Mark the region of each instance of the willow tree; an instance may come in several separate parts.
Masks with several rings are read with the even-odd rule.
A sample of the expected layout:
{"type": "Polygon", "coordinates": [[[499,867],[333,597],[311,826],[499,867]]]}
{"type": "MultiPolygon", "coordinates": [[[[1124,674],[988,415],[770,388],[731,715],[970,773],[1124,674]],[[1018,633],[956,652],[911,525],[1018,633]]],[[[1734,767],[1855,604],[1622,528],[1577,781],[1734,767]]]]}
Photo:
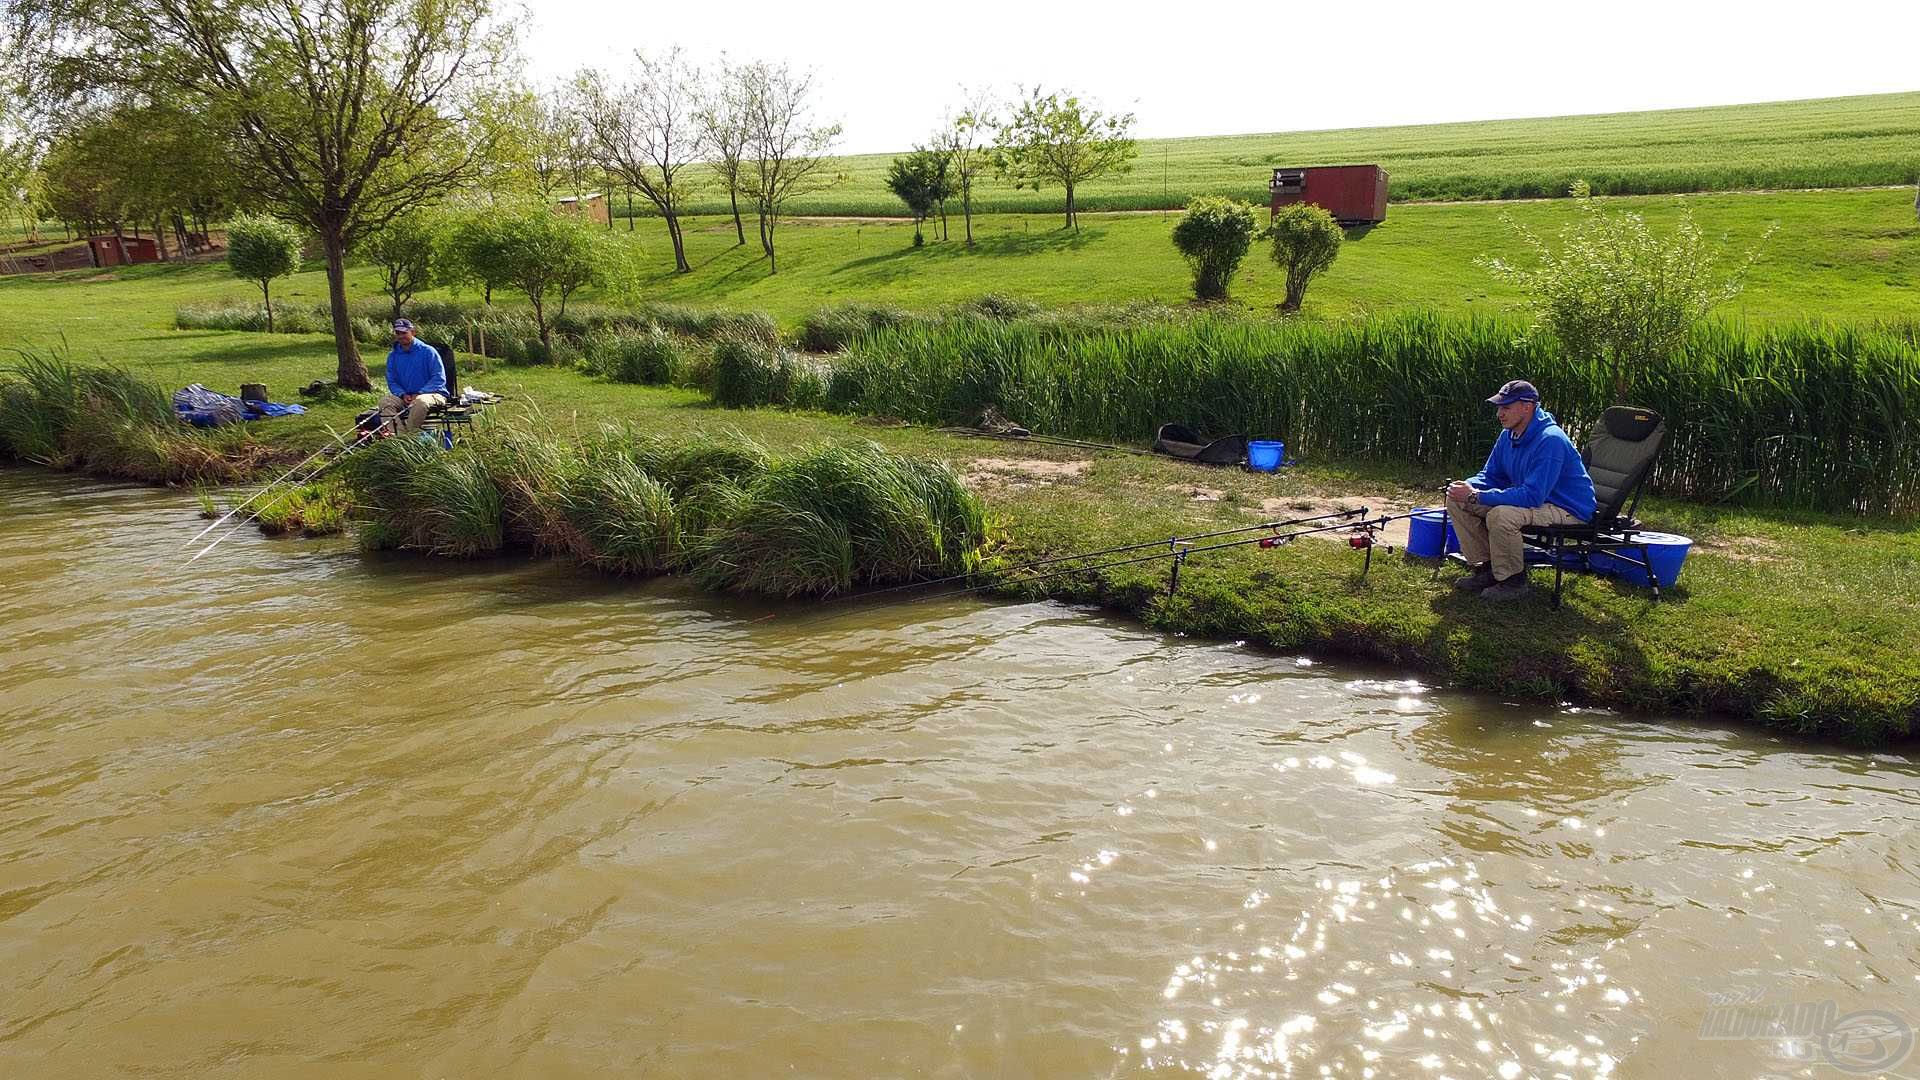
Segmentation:
{"type": "Polygon", "coordinates": [[[466,183],[480,168],[484,135],[464,119],[468,102],[491,84],[513,40],[513,25],[494,19],[491,0],[4,0],[8,29],[33,52],[40,74],[33,89],[47,103],[99,95],[161,96],[194,108],[229,139],[231,166],[248,201],[315,234],[324,253],[340,386],[356,389],[372,388],[354,338],[346,300],[345,258],[357,241],[408,210],[431,203],[466,183]]]}

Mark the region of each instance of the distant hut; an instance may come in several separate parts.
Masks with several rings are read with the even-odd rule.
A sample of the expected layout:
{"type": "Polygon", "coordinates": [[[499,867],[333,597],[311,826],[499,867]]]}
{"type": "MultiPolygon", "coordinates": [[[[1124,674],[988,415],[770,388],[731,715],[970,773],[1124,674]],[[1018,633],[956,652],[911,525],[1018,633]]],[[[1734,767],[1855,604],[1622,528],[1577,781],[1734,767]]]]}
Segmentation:
{"type": "Polygon", "coordinates": [[[556,213],[581,217],[591,223],[605,226],[610,224],[610,210],[606,197],[601,193],[590,193],[582,195],[564,197],[557,200],[554,207],[556,213]]]}

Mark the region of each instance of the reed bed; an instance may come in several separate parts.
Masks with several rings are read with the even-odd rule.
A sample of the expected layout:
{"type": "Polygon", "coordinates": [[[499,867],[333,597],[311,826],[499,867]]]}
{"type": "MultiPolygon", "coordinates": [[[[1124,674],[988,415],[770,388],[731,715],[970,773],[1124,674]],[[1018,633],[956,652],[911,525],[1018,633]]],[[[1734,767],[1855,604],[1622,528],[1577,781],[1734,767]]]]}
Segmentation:
{"type": "Polygon", "coordinates": [[[19,351],[11,364],[0,366],[0,460],[14,460],[109,477],[155,483],[214,483],[234,480],[250,474],[269,453],[242,429],[228,428],[203,432],[184,426],[173,409],[169,393],[157,384],[122,368],[75,364],[63,348],[19,351]]]}
{"type": "MultiPolygon", "coordinates": [[[[1553,341],[1509,320],[1415,315],[1336,323],[1206,314],[1141,318],[1109,326],[1081,320],[949,318],[883,327],[862,335],[832,366],[824,404],[830,409],[940,423],[972,422],[990,407],[1040,432],[1097,439],[1144,440],[1170,420],[1212,432],[1284,438],[1294,456],[1419,463],[1458,472],[1478,466],[1494,433],[1483,398],[1509,378],[1532,378],[1576,441],[1616,396],[1601,365],[1562,354],[1553,341]]],[[[1920,362],[1912,328],[1806,325],[1760,330],[1715,323],[1700,330],[1670,362],[1638,368],[1625,398],[1668,416],[1671,434],[1654,479],[1656,489],[1675,496],[1904,517],[1920,512],[1920,362]]],[[[737,394],[731,404],[782,403],[737,394]]]]}
{"type": "Polygon", "coordinates": [[[895,455],[868,441],[833,444],[778,457],[738,435],[677,444],[610,427],[573,442],[508,427],[482,433],[449,452],[417,439],[387,439],[350,459],[346,471],[367,546],[408,549],[466,559],[516,549],[553,553],[603,571],[629,575],[687,574],[709,588],[784,596],[829,596],[864,586],[896,584],[965,572],[975,566],[985,532],[984,509],[949,466],[895,455]]]}
{"type": "MultiPolygon", "coordinates": [[[[649,303],[626,307],[574,304],[550,321],[557,358],[541,343],[536,323],[526,308],[506,303],[436,299],[415,301],[405,308],[421,339],[452,343],[457,350],[515,364],[539,364],[579,356],[592,362],[589,352],[595,339],[639,337],[665,332],[685,341],[708,343],[724,338],[779,343],[778,326],[765,313],[700,309],[665,303],[649,303]]],[[[175,328],[266,332],[265,311],[253,303],[183,305],[175,310],[175,328]]],[[[349,311],[356,341],[368,346],[384,346],[391,341],[391,306],[382,299],[370,298],[352,302],[349,311]]],[[[331,333],[332,322],[327,305],[282,305],[275,310],[275,333],[331,333]]]]}

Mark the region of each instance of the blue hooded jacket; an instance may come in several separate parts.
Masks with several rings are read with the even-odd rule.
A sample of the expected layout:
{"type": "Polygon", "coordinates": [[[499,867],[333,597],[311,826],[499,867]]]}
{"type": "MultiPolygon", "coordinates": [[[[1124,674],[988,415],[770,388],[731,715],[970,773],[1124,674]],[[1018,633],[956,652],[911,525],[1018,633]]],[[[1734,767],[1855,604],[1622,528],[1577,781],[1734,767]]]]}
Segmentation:
{"type": "Polygon", "coordinates": [[[1499,435],[1482,471],[1465,481],[1478,491],[1478,501],[1485,506],[1507,505],[1531,508],[1552,503],[1586,521],[1591,520],[1597,507],[1593,483],[1577,450],[1549,411],[1539,407],[1518,440],[1505,430],[1499,435]]]}
{"type": "Polygon", "coordinates": [[[434,348],[416,339],[410,349],[403,349],[396,345],[389,352],[386,363],[386,376],[390,392],[396,396],[426,393],[448,394],[443,362],[434,348]]]}

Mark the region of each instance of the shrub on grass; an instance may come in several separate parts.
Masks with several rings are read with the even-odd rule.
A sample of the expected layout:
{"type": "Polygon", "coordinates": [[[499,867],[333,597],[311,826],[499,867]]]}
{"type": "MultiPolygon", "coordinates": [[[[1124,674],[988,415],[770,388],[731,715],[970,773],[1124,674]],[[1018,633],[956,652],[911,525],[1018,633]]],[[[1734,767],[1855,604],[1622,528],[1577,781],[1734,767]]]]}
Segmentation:
{"type": "Polygon", "coordinates": [[[1253,205],[1233,199],[1209,196],[1193,199],[1172,232],[1173,243],[1193,269],[1195,297],[1203,301],[1227,299],[1230,283],[1256,234],[1257,224],[1253,205]]]}
{"type": "Polygon", "coordinates": [[[1039,303],[995,293],[987,293],[973,300],[956,305],[956,312],[978,315],[987,318],[1005,321],[1031,317],[1040,313],[1043,309],[1039,303]]]}
{"type": "Polygon", "coordinates": [[[1280,208],[1266,233],[1271,242],[1270,256],[1285,274],[1285,296],[1281,305],[1281,312],[1292,313],[1300,311],[1310,280],[1331,266],[1338,255],[1344,235],[1331,214],[1321,207],[1301,203],[1280,208]]]}

